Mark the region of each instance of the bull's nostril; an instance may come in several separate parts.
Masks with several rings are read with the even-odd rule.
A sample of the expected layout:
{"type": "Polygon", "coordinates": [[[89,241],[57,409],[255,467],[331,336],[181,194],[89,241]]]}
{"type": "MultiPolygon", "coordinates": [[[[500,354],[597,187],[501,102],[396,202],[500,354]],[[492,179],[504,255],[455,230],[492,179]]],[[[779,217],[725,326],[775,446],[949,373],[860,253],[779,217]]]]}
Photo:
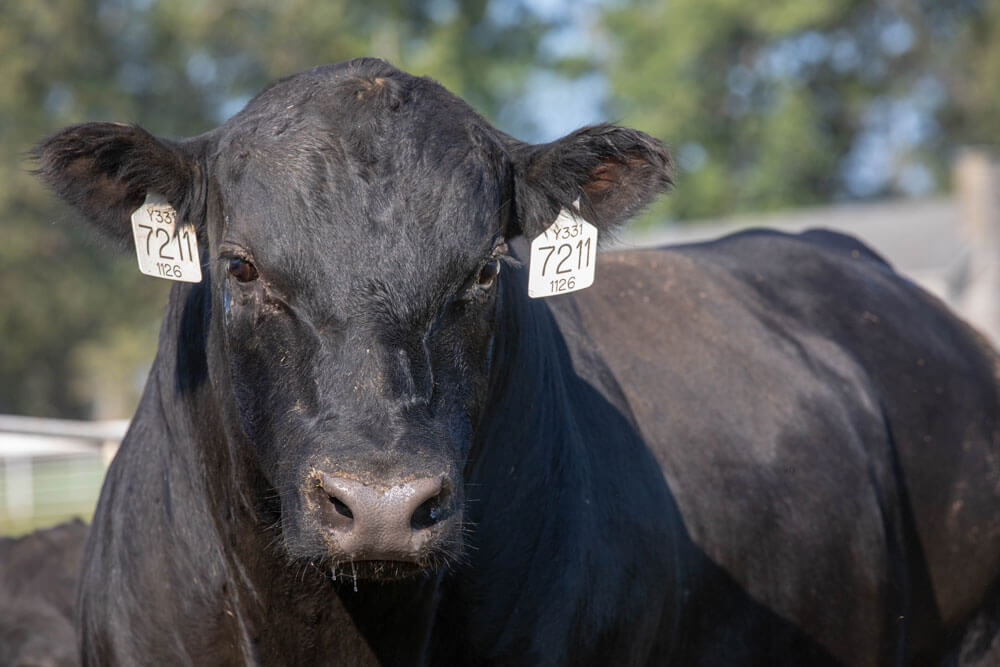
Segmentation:
{"type": "Polygon", "coordinates": [[[439,511],[437,498],[433,498],[423,503],[416,509],[411,518],[411,527],[415,530],[426,528],[437,522],[437,518],[439,511]]]}
{"type": "Polygon", "coordinates": [[[333,495],[329,495],[329,499],[337,513],[349,519],[354,519],[353,514],[350,508],[343,502],[333,495]]]}
{"type": "Polygon", "coordinates": [[[428,499],[418,506],[411,516],[411,529],[418,530],[428,528],[444,519],[447,512],[447,492],[442,492],[428,499]]]}

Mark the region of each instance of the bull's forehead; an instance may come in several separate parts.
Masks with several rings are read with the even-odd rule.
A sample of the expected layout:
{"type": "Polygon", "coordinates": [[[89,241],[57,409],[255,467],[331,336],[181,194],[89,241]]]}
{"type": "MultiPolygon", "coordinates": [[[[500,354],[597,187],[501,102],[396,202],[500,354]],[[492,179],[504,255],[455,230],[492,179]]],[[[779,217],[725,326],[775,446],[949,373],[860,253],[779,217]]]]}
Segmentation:
{"type": "Polygon", "coordinates": [[[467,106],[435,83],[392,70],[374,74],[322,76],[306,72],[304,81],[287,80],[263,93],[225,127],[213,169],[222,205],[222,243],[248,248],[263,274],[288,295],[319,310],[349,317],[390,300],[418,312],[433,306],[451,286],[457,286],[490,251],[501,225],[509,184],[507,157],[497,134],[467,106]]]}

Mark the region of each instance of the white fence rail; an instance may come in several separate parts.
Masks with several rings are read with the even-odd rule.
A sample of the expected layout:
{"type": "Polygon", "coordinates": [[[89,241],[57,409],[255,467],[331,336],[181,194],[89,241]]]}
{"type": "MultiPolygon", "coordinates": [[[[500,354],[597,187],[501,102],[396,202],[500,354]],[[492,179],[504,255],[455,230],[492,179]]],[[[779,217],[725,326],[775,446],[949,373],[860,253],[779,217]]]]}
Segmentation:
{"type": "Polygon", "coordinates": [[[128,426],[127,420],[93,422],[0,415],[0,534],[15,534],[77,516],[89,519],[97,499],[104,474],[128,426]]]}

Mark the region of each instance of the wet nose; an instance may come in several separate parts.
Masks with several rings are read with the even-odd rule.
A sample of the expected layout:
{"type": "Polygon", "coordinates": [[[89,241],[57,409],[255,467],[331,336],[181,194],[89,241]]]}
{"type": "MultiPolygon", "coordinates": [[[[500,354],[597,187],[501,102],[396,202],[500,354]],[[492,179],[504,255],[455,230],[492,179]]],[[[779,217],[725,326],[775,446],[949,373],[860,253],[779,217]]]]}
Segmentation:
{"type": "Polygon", "coordinates": [[[428,477],[382,484],[364,483],[354,478],[336,474],[319,473],[321,488],[326,497],[321,509],[324,525],[338,550],[355,559],[416,561],[435,532],[434,527],[450,515],[450,493],[442,477],[428,477]]]}

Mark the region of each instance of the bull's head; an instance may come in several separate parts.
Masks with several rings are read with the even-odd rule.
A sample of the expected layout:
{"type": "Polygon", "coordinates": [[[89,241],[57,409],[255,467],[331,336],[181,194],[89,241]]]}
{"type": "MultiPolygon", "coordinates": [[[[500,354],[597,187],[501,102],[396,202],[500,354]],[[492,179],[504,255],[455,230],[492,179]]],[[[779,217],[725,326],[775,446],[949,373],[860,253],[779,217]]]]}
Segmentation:
{"type": "Polygon", "coordinates": [[[505,136],[436,83],[401,72],[381,61],[367,59],[309,70],[270,86],[223,126],[201,136],[176,142],[159,139],[134,126],[96,122],[67,128],[39,145],[40,175],[63,197],[105,232],[125,242],[131,238],[129,217],[151,191],[161,194],[197,230],[204,278],[200,285],[176,287],[171,299],[187,299],[189,290],[208,290],[205,333],[208,374],[236,460],[254,465],[268,488],[253,490],[256,503],[277,499],[282,544],[292,558],[368,564],[372,576],[388,576],[433,566],[461,553],[464,473],[496,371],[491,353],[503,290],[522,288],[501,278],[513,236],[533,237],[577,199],[584,216],[601,229],[621,224],[668,184],[668,157],[661,143],[639,132],[613,126],[588,127],[547,145],[527,145],[505,136]]]}

